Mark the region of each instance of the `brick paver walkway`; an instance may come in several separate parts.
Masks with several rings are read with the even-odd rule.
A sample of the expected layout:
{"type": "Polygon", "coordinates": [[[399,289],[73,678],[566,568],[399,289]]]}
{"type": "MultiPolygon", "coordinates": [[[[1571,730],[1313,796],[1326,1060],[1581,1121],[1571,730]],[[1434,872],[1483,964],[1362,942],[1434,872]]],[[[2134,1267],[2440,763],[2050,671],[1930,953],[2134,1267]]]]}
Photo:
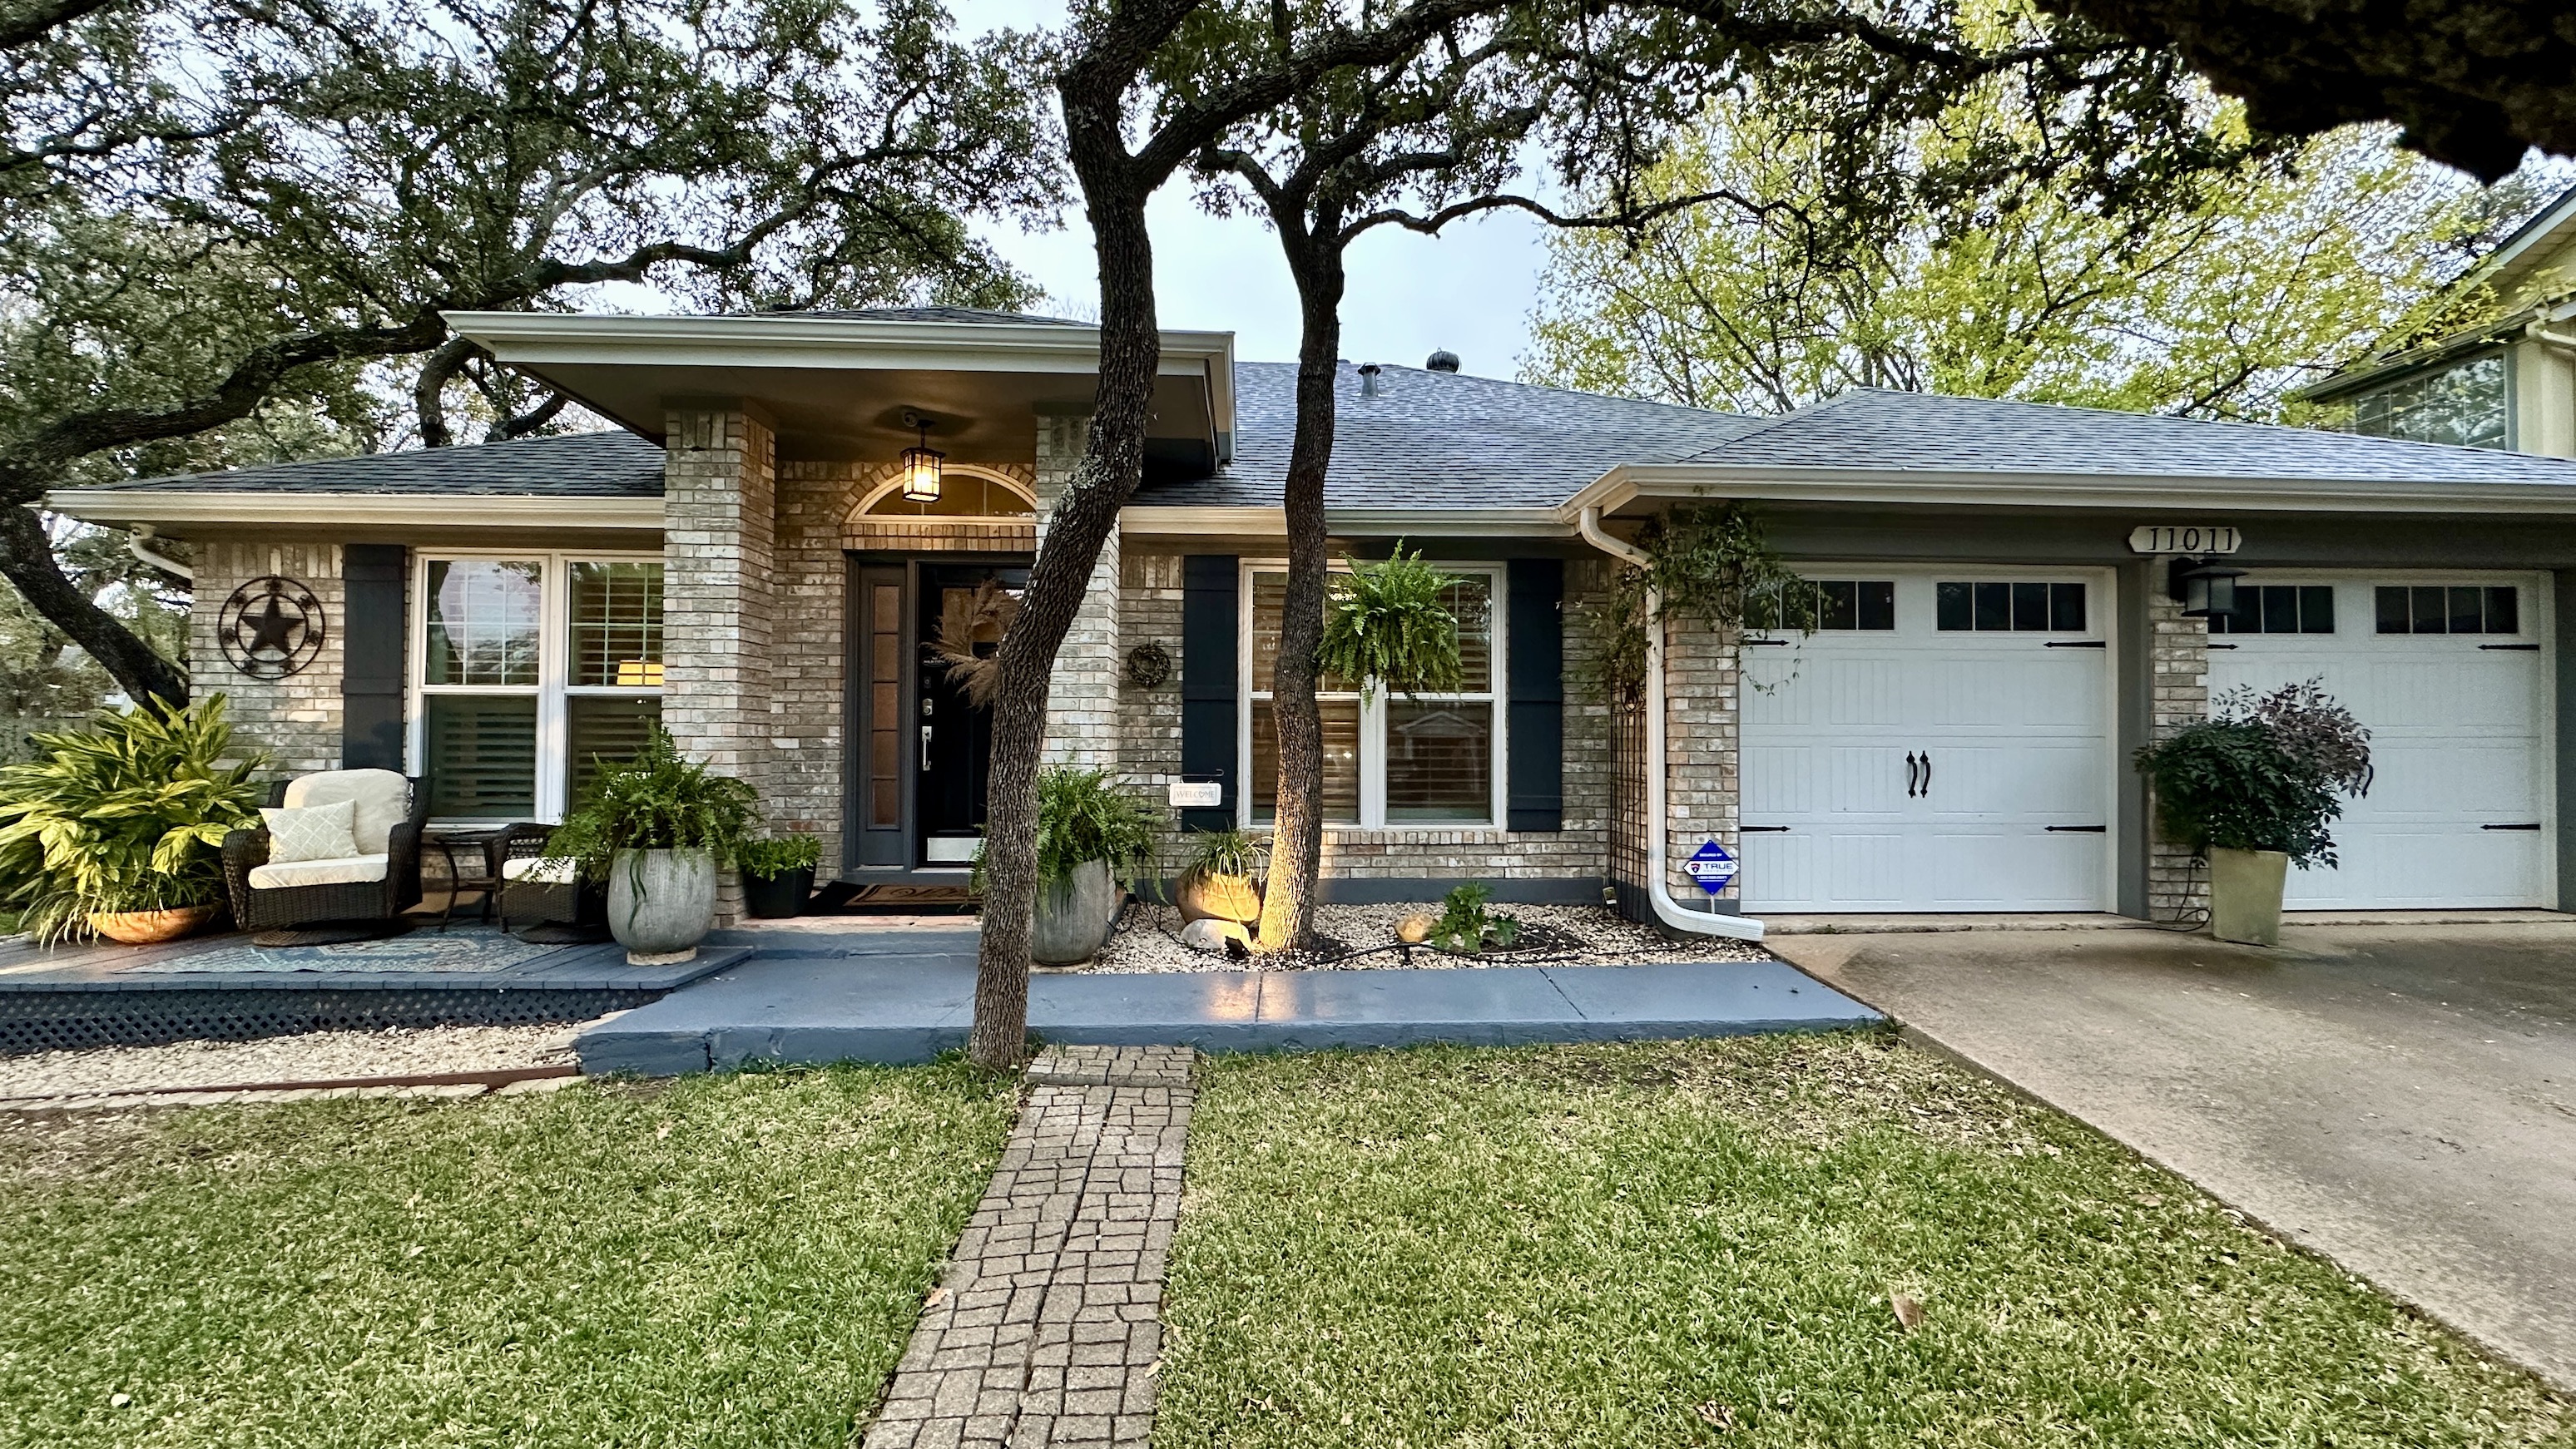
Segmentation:
{"type": "Polygon", "coordinates": [[[1159,1356],[1161,1283],[1180,1200],[1194,1053],[1185,1047],[1049,1047],[1028,1070],[1028,1097],[991,1184],[959,1242],[864,1439],[865,1449],[1143,1445],[1150,1437],[1159,1356]]]}

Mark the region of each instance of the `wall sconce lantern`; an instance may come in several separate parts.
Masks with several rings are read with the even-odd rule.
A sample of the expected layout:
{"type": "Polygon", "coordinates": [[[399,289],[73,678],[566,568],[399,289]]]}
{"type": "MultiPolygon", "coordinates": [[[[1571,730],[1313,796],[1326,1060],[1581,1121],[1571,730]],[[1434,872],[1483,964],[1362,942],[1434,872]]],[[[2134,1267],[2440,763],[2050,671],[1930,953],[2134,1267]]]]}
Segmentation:
{"type": "Polygon", "coordinates": [[[2183,604],[2182,615],[2187,618],[2204,618],[2235,613],[2236,580],[2246,571],[2227,567],[2216,557],[2198,558],[2178,557],[2172,563],[2169,574],[2169,595],[2183,604]]]}
{"type": "Polygon", "coordinates": [[[920,503],[936,503],[941,496],[944,453],[927,447],[927,420],[918,414],[908,412],[906,419],[919,430],[920,445],[902,451],[900,457],[901,495],[905,500],[920,503]]]}

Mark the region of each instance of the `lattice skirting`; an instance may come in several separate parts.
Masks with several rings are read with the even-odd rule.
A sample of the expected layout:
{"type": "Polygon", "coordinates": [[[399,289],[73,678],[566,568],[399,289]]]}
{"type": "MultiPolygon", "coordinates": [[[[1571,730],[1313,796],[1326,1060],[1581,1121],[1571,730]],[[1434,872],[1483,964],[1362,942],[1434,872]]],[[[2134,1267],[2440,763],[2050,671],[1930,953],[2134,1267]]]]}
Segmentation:
{"type": "Polygon", "coordinates": [[[17,991],[0,993],[0,1055],[118,1045],[154,1045],[194,1039],[241,1040],[322,1030],[362,1030],[443,1025],[512,1025],[578,1021],[647,1003],[666,993],[660,990],[312,989],[247,988],[218,990],[82,991],[17,991]]]}

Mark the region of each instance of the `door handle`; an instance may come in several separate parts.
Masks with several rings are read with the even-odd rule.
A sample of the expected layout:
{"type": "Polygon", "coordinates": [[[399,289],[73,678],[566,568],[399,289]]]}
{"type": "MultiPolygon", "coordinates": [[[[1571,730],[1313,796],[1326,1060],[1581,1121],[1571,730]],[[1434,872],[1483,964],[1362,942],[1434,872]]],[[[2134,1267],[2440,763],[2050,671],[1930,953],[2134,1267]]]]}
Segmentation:
{"type": "Polygon", "coordinates": [[[1933,770],[1931,753],[1927,750],[1921,753],[1922,779],[1920,792],[1921,798],[1928,798],[1932,781],[1933,770]]]}
{"type": "Polygon", "coordinates": [[[2485,831],[2508,831],[2537,832],[2543,828],[2540,822],[2529,822],[2527,823],[2497,824],[2482,825],[2481,829],[2485,831]]]}
{"type": "Polygon", "coordinates": [[[1785,826],[1745,825],[1739,827],[1739,834],[1766,833],[1789,833],[1793,827],[1785,826]]]}
{"type": "Polygon", "coordinates": [[[920,727],[920,771],[927,772],[932,769],[931,753],[933,733],[933,725],[925,724],[920,727]]]}
{"type": "Polygon", "coordinates": [[[2045,833],[2106,833],[2107,827],[2103,825],[2051,825],[2044,828],[2045,833]]]}
{"type": "Polygon", "coordinates": [[[1908,777],[1907,792],[1908,799],[1916,797],[1919,762],[1914,752],[1909,751],[1905,758],[1908,777]]]}

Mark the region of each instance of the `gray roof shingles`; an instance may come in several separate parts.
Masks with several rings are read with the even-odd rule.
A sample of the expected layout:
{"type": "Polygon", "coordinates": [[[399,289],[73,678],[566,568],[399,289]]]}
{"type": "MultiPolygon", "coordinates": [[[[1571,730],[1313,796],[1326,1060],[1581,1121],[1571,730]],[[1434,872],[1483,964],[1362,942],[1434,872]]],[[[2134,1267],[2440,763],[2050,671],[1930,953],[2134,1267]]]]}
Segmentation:
{"type": "Polygon", "coordinates": [[[510,495],[564,497],[658,497],[663,490],[663,448],[621,429],[261,466],[144,480],[114,486],[155,491],[228,491],[333,494],[432,495],[510,495]]]}
{"type": "MultiPolygon", "coordinates": [[[[1365,398],[1357,368],[1345,362],[1338,370],[1335,436],[1327,499],[1338,508],[1531,508],[1556,506],[1616,463],[1676,462],[1760,427],[1759,419],[1458,374],[1389,366],[1380,371],[1378,396],[1365,398]]],[[[1282,497],[1294,426],[1295,365],[1238,362],[1235,370],[1237,416],[1233,464],[1209,479],[1148,484],[1135,501],[1151,505],[1277,506],[1282,497]]]]}
{"type": "Polygon", "coordinates": [[[2413,482],[2516,482],[2576,484],[2576,461],[2497,450],[2440,445],[2304,428],[2222,422],[2036,403],[1974,399],[1876,389],[1857,389],[1766,423],[1742,436],[1691,456],[1690,462],[1720,465],[2048,475],[2079,475],[2413,482]]]}

